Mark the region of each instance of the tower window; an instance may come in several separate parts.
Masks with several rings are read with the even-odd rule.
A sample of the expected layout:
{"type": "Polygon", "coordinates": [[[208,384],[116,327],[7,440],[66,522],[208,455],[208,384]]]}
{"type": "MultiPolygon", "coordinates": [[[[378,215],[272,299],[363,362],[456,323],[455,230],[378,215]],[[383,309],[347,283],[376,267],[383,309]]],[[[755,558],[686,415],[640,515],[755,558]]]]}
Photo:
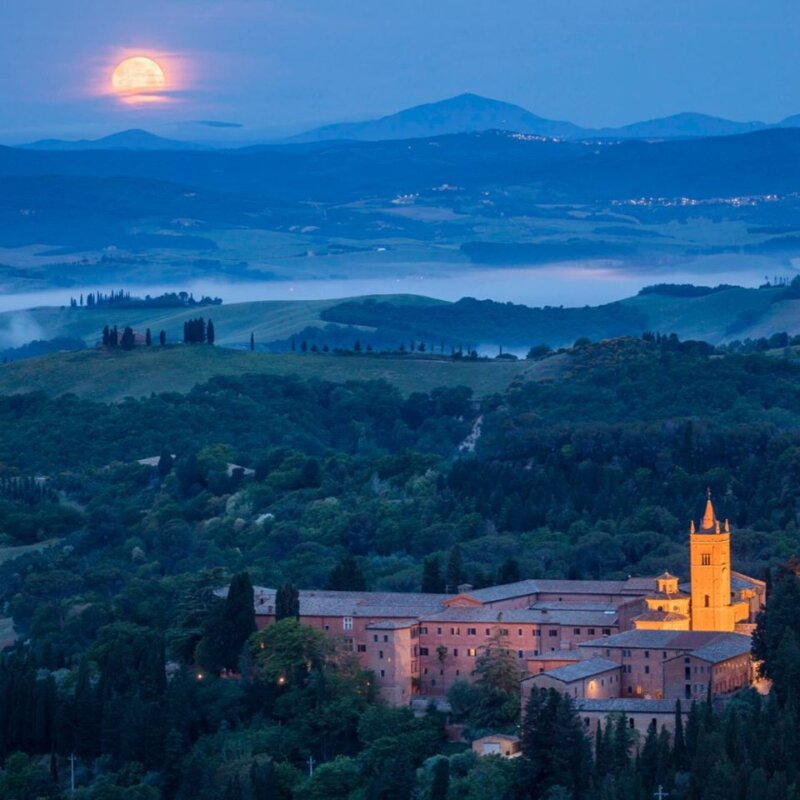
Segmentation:
{"type": "Polygon", "coordinates": [[[711,554],[709,553],[703,553],[701,556],[701,564],[704,566],[710,566],[711,564],[711,554]]]}
{"type": "Polygon", "coordinates": [[[705,595],[704,598],[704,605],[707,609],[710,605],[710,599],[709,595],[705,595]]]}

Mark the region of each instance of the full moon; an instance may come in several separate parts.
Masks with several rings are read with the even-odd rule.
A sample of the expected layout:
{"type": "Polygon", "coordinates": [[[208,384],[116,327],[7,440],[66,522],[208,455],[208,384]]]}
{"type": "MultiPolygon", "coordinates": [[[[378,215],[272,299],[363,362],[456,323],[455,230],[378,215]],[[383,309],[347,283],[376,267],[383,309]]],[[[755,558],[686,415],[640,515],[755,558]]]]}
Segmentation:
{"type": "Polygon", "coordinates": [[[166,78],[163,68],[153,59],[143,56],[135,56],[123,60],[115,68],[112,75],[112,87],[115,92],[121,95],[128,95],[145,94],[164,90],[166,83],[166,78]]]}

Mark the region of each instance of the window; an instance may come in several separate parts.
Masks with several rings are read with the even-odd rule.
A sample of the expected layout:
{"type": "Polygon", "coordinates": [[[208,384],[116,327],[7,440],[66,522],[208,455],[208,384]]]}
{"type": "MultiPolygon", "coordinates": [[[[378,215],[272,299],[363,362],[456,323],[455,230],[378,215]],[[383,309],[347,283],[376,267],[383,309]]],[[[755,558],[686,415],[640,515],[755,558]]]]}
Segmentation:
{"type": "Polygon", "coordinates": [[[649,665],[646,665],[644,669],[645,674],[650,674],[650,669],[649,665]]]}
{"type": "Polygon", "coordinates": [[[459,649],[455,648],[453,650],[453,655],[454,657],[458,657],[458,650],[459,649]]]}
{"type": "Polygon", "coordinates": [[[490,636],[491,634],[491,632],[489,628],[486,628],[485,630],[485,634],[486,636],[490,636]]]}
{"type": "Polygon", "coordinates": [[[378,636],[379,635],[375,634],[373,636],[373,640],[376,644],[378,641],[378,636]]]}
{"type": "Polygon", "coordinates": [[[709,553],[703,553],[701,556],[701,564],[704,566],[710,566],[711,564],[711,554],[709,553]]]}
{"type": "Polygon", "coordinates": [[[662,654],[662,658],[665,659],[667,658],[667,651],[663,651],[662,654]]]}
{"type": "Polygon", "coordinates": [[[629,727],[630,729],[634,729],[634,720],[633,718],[629,718],[629,727]]]}
{"type": "Polygon", "coordinates": [[[535,637],[539,637],[541,636],[541,632],[539,629],[535,629],[534,631],[533,629],[533,636],[535,637]]]}
{"type": "Polygon", "coordinates": [[[554,629],[552,629],[548,631],[548,635],[551,637],[555,637],[558,636],[558,631],[554,629]]]}
{"type": "Polygon", "coordinates": [[[429,651],[427,647],[420,647],[420,656],[427,656],[429,655],[429,651]]]}
{"type": "Polygon", "coordinates": [[[362,644],[358,644],[360,645],[357,645],[357,651],[361,653],[366,652],[366,645],[362,644]]]}
{"type": "Polygon", "coordinates": [[[380,670],[380,674],[381,678],[384,678],[385,676],[385,670],[381,669],[383,670],[380,670]]]}
{"type": "Polygon", "coordinates": [[[602,632],[604,636],[608,636],[612,633],[611,632],[610,628],[604,628],[603,627],[602,632]]]}
{"type": "Polygon", "coordinates": [[[436,685],[436,679],[431,679],[431,685],[432,687],[436,685]]]}
{"type": "Polygon", "coordinates": [[[353,626],[353,617],[343,617],[343,630],[348,631],[352,630],[353,626]]]}
{"type": "Polygon", "coordinates": [[[388,635],[384,635],[383,638],[384,643],[386,643],[390,640],[389,639],[388,635]]]}
{"type": "Polygon", "coordinates": [[[709,595],[705,595],[704,598],[704,605],[707,609],[710,605],[710,599],[709,595]]]}
{"type": "Polygon", "coordinates": [[[328,631],[330,630],[330,626],[327,624],[325,624],[324,627],[325,630],[328,631]]]}
{"type": "Polygon", "coordinates": [[[522,636],[523,634],[523,629],[518,629],[518,636],[522,636]]]}
{"type": "Polygon", "coordinates": [[[649,656],[650,654],[648,650],[645,650],[644,653],[644,657],[647,659],[649,659],[649,656]]]}
{"type": "Polygon", "coordinates": [[[470,636],[475,636],[476,634],[476,628],[468,628],[467,631],[467,635],[470,636]]]}
{"type": "Polygon", "coordinates": [[[500,628],[499,631],[499,635],[502,636],[507,636],[510,634],[509,633],[508,629],[500,628]]]}
{"type": "Polygon", "coordinates": [[[691,679],[691,667],[685,667],[685,680],[688,681],[691,679]]]}
{"type": "Polygon", "coordinates": [[[477,652],[475,648],[469,648],[467,651],[468,656],[471,657],[475,657],[477,652]]]}
{"type": "Polygon", "coordinates": [[[589,636],[594,636],[595,634],[595,629],[593,628],[589,628],[588,631],[587,630],[589,636]]]}
{"type": "Polygon", "coordinates": [[[420,635],[426,635],[428,634],[428,630],[426,626],[422,626],[424,627],[420,627],[420,635]]]}
{"type": "Polygon", "coordinates": [[[379,653],[379,659],[383,659],[384,657],[384,655],[383,650],[380,650],[379,653]]]}
{"type": "Polygon", "coordinates": [[[354,642],[353,638],[347,637],[343,641],[343,646],[346,651],[351,652],[354,650],[354,642]]]}
{"type": "Polygon", "coordinates": [[[524,651],[520,650],[518,652],[518,658],[520,658],[520,659],[524,657],[524,651]]]}
{"type": "Polygon", "coordinates": [[[574,628],[573,631],[574,635],[580,635],[581,633],[581,629],[579,628],[574,628]]]}
{"type": "Polygon", "coordinates": [[[439,627],[437,629],[437,634],[440,635],[442,634],[442,629],[443,628],[439,627]]]}

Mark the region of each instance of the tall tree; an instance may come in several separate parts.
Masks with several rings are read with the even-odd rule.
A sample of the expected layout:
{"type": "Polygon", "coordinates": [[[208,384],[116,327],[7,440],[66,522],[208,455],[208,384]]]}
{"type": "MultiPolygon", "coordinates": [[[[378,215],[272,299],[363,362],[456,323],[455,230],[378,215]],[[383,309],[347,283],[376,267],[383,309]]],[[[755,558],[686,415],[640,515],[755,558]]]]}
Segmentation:
{"type": "Polygon", "coordinates": [[[166,342],[166,332],[162,329],[159,334],[159,342],[161,347],[165,346],[166,342]]]}
{"type": "Polygon", "coordinates": [[[222,660],[225,668],[234,670],[238,667],[239,658],[246,641],[256,629],[254,602],[254,591],[248,572],[243,572],[233,576],[222,612],[222,622],[224,634],[224,643],[225,649],[222,660]]]}
{"type": "Polygon", "coordinates": [[[463,560],[460,546],[456,544],[451,549],[449,553],[446,572],[446,576],[447,592],[454,593],[458,591],[458,587],[463,581],[463,560]]]}
{"type": "Polygon", "coordinates": [[[275,609],[276,621],[288,618],[299,618],[300,610],[299,592],[293,584],[289,583],[285,583],[279,587],[276,593],[276,602],[275,609]]]}
{"type": "Polygon", "coordinates": [[[443,593],[445,590],[445,582],[441,572],[441,561],[439,555],[432,555],[424,560],[421,588],[422,593],[443,593]]]}
{"type": "Polygon", "coordinates": [[[206,340],[209,345],[214,345],[215,341],[215,330],[213,322],[210,318],[207,323],[206,332],[206,340]]]}
{"type": "Polygon", "coordinates": [[[356,558],[351,554],[346,554],[333,569],[328,577],[327,588],[331,590],[346,591],[367,591],[366,579],[356,558]]]}

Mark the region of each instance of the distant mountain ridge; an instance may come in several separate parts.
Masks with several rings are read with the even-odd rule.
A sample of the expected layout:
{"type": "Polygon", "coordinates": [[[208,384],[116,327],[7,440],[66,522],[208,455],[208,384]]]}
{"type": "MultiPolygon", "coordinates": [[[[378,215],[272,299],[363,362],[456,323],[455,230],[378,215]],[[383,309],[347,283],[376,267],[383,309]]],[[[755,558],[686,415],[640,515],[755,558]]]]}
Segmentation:
{"type": "MultiPolygon", "coordinates": [[[[383,141],[428,138],[445,135],[472,133],[495,130],[566,140],[597,139],[660,139],[699,138],[736,135],[774,128],[800,127],[800,114],[792,115],[773,125],[760,121],[736,121],[701,113],[687,112],[636,122],[619,127],[587,128],[568,121],[547,119],[520,106],[470,93],[412,107],[377,119],[355,122],[334,123],[312,129],[270,144],[311,144],[338,141],[383,141]]],[[[140,129],[130,129],[95,140],[84,139],[75,141],[47,139],[23,145],[23,149],[54,151],[119,150],[200,150],[217,149],[197,143],[164,138],[140,129]]]]}
{"type": "Polygon", "coordinates": [[[54,151],[120,150],[148,151],[153,150],[202,150],[207,148],[197,143],[180,141],[165,138],[141,129],[129,129],[94,140],[85,139],[74,141],[55,139],[40,140],[23,146],[23,149],[54,151]]]}
{"type": "Polygon", "coordinates": [[[659,118],[632,123],[621,127],[586,128],[567,121],[552,120],[536,115],[520,106],[467,93],[440,101],[417,106],[378,119],[352,123],[340,123],[316,128],[290,138],[291,142],[307,142],[343,139],[370,141],[424,137],[495,129],[562,139],[602,138],[620,139],[706,137],[742,134],[774,127],[800,127],[800,115],[791,116],[774,125],[758,121],[739,122],[701,113],[685,112],[659,118]]]}

